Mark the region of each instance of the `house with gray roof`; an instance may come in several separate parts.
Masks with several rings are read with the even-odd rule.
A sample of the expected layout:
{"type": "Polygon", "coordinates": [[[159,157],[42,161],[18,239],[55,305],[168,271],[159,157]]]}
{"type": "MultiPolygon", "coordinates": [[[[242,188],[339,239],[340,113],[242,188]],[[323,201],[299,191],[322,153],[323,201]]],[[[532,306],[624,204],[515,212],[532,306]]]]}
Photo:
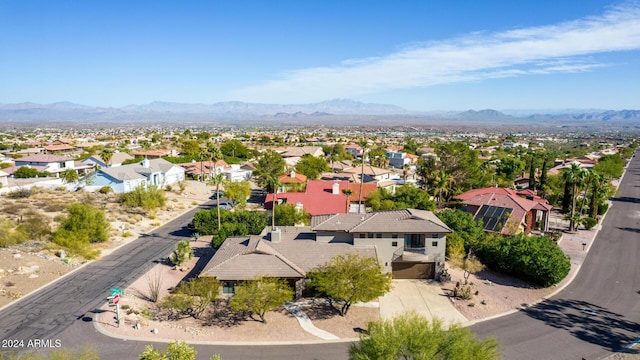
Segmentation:
{"type": "Polygon", "coordinates": [[[93,177],[88,180],[89,185],[88,187],[97,189],[106,186],[111,187],[115,193],[124,193],[132,191],[139,186],[155,185],[161,188],[165,186],[177,183],[185,179],[184,168],[173,164],[161,158],[157,159],[145,159],[140,163],[124,165],[116,167],[103,168],[97,171],[93,177]]]}
{"type": "Polygon", "coordinates": [[[134,157],[125,152],[121,152],[115,151],[110,159],[109,164],[102,158],[100,154],[96,154],[91,156],[83,161],[84,164],[93,164],[99,166],[103,168],[110,167],[117,167],[123,165],[121,164],[128,160],[134,159],[134,157]]]}
{"type": "Polygon", "coordinates": [[[405,209],[361,214],[342,214],[314,216],[310,227],[283,227],[270,232],[266,229],[259,235],[232,237],[226,239],[203,270],[200,276],[212,276],[223,282],[223,292],[232,293],[234,284],[240,281],[250,280],[260,276],[284,278],[296,289],[296,294],[300,295],[308,272],[325,264],[337,255],[353,252],[366,256],[376,257],[386,272],[391,273],[394,278],[437,278],[444,268],[446,235],[452,231],[431,212],[413,209],[405,209]]]}

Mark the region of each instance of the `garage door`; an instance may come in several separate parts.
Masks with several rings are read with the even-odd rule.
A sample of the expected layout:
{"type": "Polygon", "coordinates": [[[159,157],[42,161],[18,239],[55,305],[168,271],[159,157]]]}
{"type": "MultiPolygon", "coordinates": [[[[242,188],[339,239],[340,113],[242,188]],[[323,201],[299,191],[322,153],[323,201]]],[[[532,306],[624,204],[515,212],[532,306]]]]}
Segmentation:
{"type": "Polygon", "coordinates": [[[392,272],[393,278],[400,279],[433,279],[435,275],[435,263],[400,262],[394,262],[392,265],[392,272]]]}

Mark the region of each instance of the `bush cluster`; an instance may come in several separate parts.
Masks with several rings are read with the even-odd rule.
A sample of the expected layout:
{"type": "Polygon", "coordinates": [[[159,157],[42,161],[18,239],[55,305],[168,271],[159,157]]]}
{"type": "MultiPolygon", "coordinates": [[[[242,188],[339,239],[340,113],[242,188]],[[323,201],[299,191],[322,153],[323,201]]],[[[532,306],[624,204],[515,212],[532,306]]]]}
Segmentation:
{"type": "Polygon", "coordinates": [[[122,202],[126,205],[132,207],[139,207],[146,210],[150,210],[162,207],[166,204],[167,198],[163,191],[153,184],[149,186],[139,186],[134,189],[134,191],[126,193],[122,195],[122,202]]]}
{"type": "Polygon", "coordinates": [[[487,240],[478,250],[478,256],[484,264],[495,270],[503,272],[545,287],[556,284],[568,275],[570,268],[570,260],[562,251],[553,240],[545,236],[528,236],[520,234],[515,236],[497,237],[487,240]]]}
{"type": "Polygon", "coordinates": [[[267,212],[236,211],[232,212],[224,209],[220,209],[221,225],[221,229],[218,229],[217,208],[210,210],[202,210],[196,213],[194,217],[193,223],[197,231],[201,235],[213,235],[212,242],[212,247],[217,248],[230,236],[242,236],[252,234],[259,234],[267,225],[267,212]]]}

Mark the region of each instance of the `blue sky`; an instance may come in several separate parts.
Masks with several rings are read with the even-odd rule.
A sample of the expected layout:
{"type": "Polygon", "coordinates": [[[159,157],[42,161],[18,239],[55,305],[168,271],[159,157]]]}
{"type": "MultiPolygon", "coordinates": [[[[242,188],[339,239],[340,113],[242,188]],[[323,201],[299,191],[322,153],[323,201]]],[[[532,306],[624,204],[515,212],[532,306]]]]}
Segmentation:
{"type": "Polygon", "coordinates": [[[234,100],[264,103],[306,103],[341,98],[398,105],[411,110],[550,109],[583,108],[616,109],[640,109],[640,1],[559,0],[485,1],[315,1],[62,1],[4,0],[0,2],[0,103],[69,101],[92,106],[120,106],[158,101],[209,103],[234,100]]]}

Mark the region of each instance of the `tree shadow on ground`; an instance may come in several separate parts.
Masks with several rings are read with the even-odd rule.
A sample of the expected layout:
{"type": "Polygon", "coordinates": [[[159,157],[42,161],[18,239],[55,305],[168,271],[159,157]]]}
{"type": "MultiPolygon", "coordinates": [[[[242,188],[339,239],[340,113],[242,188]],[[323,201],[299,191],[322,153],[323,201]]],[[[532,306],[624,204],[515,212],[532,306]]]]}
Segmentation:
{"type": "Polygon", "coordinates": [[[615,197],[611,198],[611,201],[618,202],[625,202],[636,203],[640,203],[640,198],[629,197],[623,196],[625,197],[615,197]]]}
{"type": "Polygon", "coordinates": [[[519,288],[534,289],[538,289],[543,288],[537,285],[520,279],[511,275],[499,272],[490,269],[486,269],[479,272],[475,273],[475,277],[479,280],[487,284],[490,280],[492,284],[501,285],[519,288]]]}
{"type": "MultiPolygon", "coordinates": [[[[609,311],[605,308],[581,300],[550,299],[522,310],[522,312],[535,319],[539,320],[552,327],[566,330],[574,336],[586,342],[599,345],[603,348],[611,352],[624,350],[635,338],[640,329],[640,324],[626,319],[622,315],[609,311]]],[[[636,354],[640,354],[639,350],[628,350],[636,354]]]]}
{"type": "Polygon", "coordinates": [[[207,312],[206,314],[201,317],[204,326],[220,327],[227,328],[238,326],[247,319],[247,314],[233,311],[229,305],[228,299],[220,299],[212,306],[212,310],[207,312]]]}
{"type": "Polygon", "coordinates": [[[616,227],[619,229],[625,231],[633,232],[638,233],[640,233],[640,229],[638,228],[622,227],[616,227]]]}
{"type": "Polygon", "coordinates": [[[183,277],[182,281],[188,280],[192,278],[198,277],[206,265],[209,263],[215,252],[214,248],[210,247],[199,247],[193,249],[194,253],[194,257],[198,258],[197,262],[189,272],[183,277]]]}
{"type": "Polygon", "coordinates": [[[332,306],[327,302],[323,303],[319,303],[307,306],[301,307],[301,310],[307,314],[307,315],[312,321],[317,320],[329,319],[336,316],[340,316],[340,312],[336,308],[332,306]]]}

